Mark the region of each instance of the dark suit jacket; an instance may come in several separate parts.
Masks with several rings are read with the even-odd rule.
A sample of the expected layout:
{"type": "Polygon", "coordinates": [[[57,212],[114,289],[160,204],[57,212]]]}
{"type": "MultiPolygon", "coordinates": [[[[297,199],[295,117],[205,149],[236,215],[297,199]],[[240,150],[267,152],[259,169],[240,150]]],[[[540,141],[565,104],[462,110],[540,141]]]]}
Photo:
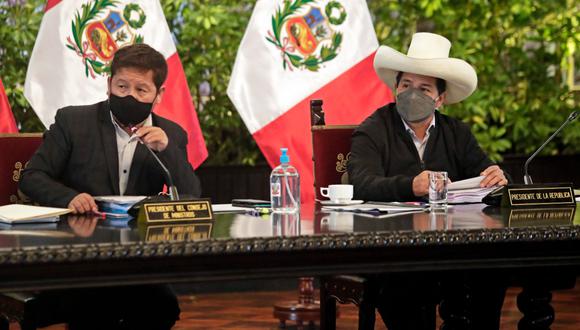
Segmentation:
{"type": "MultiPolygon", "coordinates": [[[[44,135],[44,141],[23,172],[19,189],[33,200],[43,205],[59,207],[67,207],[70,201],[77,195],[84,192],[93,196],[106,195],[119,195],[118,155],[115,130],[111,119],[107,100],[93,105],[68,107],[58,110],[54,123],[44,135]]],[[[152,114],[153,126],[158,126],[167,134],[169,141],[167,148],[157,154],[171,173],[180,195],[191,195],[199,198],[201,191],[200,184],[187,158],[187,136],[184,130],[177,124],[160,116],[152,114]]],[[[145,146],[138,144],[133,159],[125,195],[156,195],[162,190],[165,180],[162,170],[145,146]]]]}
{"type": "Polygon", "coordinates": [[[364,121],[353,133],[350,158],[348,164],[349,179],[354,186],[355,199],[383,201],[396,201],[417,200],[412,191],[412,184],[413,178],[424,170],[439,171],[447,171],[450,180],[456,181],[478,176],[481,171],[494,164],[482,150],[467,125],[460,121],[435,111],[435,126],[430,133],[422,161],[410,136],[406,131],[401,118],[397,111],[395,102],[379,109],[364,121]]]}

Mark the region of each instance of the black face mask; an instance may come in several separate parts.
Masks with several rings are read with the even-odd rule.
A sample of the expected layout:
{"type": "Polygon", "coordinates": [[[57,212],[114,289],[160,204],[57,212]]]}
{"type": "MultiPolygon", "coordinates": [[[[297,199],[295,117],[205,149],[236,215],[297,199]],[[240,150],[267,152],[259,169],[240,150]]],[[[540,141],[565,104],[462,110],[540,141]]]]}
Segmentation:
{"type": "Polygon", "coordinates": [[[120,97],[111,93],[109,99],[110,110],[119,123],[126,127],[130,127],[141,123],[151,114],[153,103],[144,103],[137,100],[131,95],[128,95],[124,97],[120,97]]]}

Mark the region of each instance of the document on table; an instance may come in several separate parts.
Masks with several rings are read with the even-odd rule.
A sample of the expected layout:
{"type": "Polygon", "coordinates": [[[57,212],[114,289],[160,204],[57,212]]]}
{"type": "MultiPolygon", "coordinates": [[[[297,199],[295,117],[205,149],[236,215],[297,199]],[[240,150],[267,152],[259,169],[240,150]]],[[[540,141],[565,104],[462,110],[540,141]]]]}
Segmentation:
{"type": "Polygon", "coordinates": [[[448,194],[448,203],[452,204],[469,203],[481,203],[483,198],[498,187],[491,187],[489,188],[477,188],[465,189],[449,191],[448,194]]]}
{"type": "Polygon", "coordinates": [[[390,214],[396,214],[406,212],[406,213],[421,212],[425,211],[427,209],[426,206],[420,205],[412,205],[400,203],[389,203],[371,202],[356,205],[336,206],[326,206],[322,208],[322,210],[350,212],[365,214],[379,215],[390,214]]]}
{"type": "Polygon", "coordinates": [[[483,188],[479,186],[484,177],[485,176],[480,176],[458,181],[448,184],[448,203],[452,204],[467,203],[481,203],[483,198],[497,187],[483,188]]]}
{"type": "Polygon", "coordinates": [[[148,197],[146,196],[119,196],[112,195],[108,196],[95,196],[95,201],[98,203],[99,211],[105,214],[109,217],[116,217],[120,219],[123,218],[126,220],[130,220],[132,218],[128,215],[128,211],[137,203],[148,197]]]}
{"type": "Polygon", "coordinates": [[[243,213],[249,210],[248,209],[248,208],[233,206],[231,205],[233,204],[213,204],[212,207],[212,211],[215,213],[243,213]]]}
{"type": "Polygon", "coordinates": [[[105,203],[118,204],[122,205],[126,205],[130,204],[133,205],[139,202],[147,197],[148,196],[116,196],[110,195],[112,196],[96,196],[94,197],[95,201],[105,203]]]}
{"type": "Polygon", "coordinates": [[[59,221],[59,216],[71,212],[71,209],[61,208],[44,207],[18,204],[11,204],[9,205],[0,206],[0,222],[12,224],[43,222],[55,222],[59,221]]]}

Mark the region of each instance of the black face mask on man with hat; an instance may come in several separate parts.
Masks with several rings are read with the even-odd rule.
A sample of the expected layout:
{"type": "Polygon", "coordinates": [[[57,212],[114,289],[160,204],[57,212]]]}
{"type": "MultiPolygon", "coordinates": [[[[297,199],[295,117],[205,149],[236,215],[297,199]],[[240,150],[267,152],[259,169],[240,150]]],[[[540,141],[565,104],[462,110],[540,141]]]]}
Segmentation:
{"type": "Polygon", "coordinates": [[[110,93],[109,101],[110,109],[116,120],[125,127],[131,127],[139,124],[145,120],[152,112],[153,102],[149,103],[141,102],[136,99],[131,95],[128,95],[124,97],[120,97],[112,93],[110,93]]]}

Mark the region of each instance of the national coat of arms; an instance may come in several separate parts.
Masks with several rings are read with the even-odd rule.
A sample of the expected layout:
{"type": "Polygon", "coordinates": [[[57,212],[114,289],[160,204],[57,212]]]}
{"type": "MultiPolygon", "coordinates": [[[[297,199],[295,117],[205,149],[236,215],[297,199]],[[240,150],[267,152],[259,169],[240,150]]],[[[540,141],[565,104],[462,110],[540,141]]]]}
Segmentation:
{"type": "Polygon", "coordinates": [[[343,34],[335,29],[346,20],[347,14],[343,6],[337,1],[329,1],[323,9],[318,4],[321,0],[285,0],[282,6],[278,8],[272,19],[272,30],[267,33],[266,40],[271,43],[281,52],[283,68],[291,71],[295,68],[317,72],[323,63],[330,61],[338,55],[342,41],[343,34]]]}
{"type": "Polygon", "coordinates": [[[80,10],[76,12],[75,18],[72,22],[72,39],[69,35],[66,40],[66,46],[80,57],[85,67],[85,75],[95,79],[97,75],[107,74],[110,70],[110,63],[116,50],[126,45],[143,42],[143,36],[135,32],[145,25],[146,16],[142,8],[137,3],[130,3],[119,9],[120,2],[116,0],[95,0],[83,4],[80,10]]]}

